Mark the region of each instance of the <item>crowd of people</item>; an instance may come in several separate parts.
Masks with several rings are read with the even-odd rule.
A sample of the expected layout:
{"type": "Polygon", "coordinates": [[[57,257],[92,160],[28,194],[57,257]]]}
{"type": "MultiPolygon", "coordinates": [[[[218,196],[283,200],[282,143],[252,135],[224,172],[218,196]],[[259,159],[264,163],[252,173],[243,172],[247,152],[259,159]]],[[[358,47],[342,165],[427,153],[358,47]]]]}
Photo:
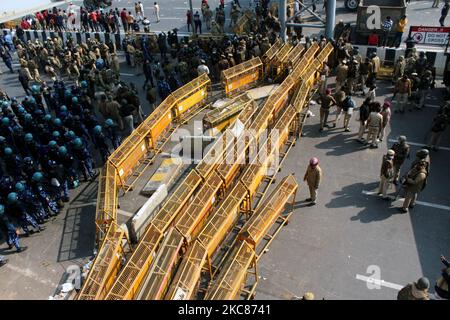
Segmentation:
{"type": "MultiPolygon", "coordinates": [[[[145,117],[139,97],[139,91],[133,83],[127,84],[120,80],[120,65],[116,45],[113,41],[102,42],[92,38],[78,45],[69,35],[65,41],[58,36],[42,41],[27,41],[19,31],[14,34],[6,33],[0,38],[0,54],[5,64],[12,73],[16,73],[26,96],[22,98],[10,97],[6,91],[0,91],[1,108],[0,125],[0,174],[0,227],[10,249],[15,247],[18,252],[26,249],[20,245],[19,236],[43,231],[47,221],[60,213],[66,202],[70,201],[70,189],[79,187],[81,178],[87,181],[95,179],[97,173],[95,169],[103,164],[111,153],[120,143],[145,117]],[[21,68],[15,71],[12,62],[15,55],[21,68]]],[[[219,80],[221,71],[256,56],[262,56],[276,38],[276,34],[270,21],[261,20],[259,28],[263,32],[241,37],[184,38],[180,40],[176,30],[155,37],[147,35],[126,37],[121,45],[128,65],[142,70],[146,80],[143,85],[150,108],[175,90],[203,73],[209,74],[215,81],[219,80]]]]}

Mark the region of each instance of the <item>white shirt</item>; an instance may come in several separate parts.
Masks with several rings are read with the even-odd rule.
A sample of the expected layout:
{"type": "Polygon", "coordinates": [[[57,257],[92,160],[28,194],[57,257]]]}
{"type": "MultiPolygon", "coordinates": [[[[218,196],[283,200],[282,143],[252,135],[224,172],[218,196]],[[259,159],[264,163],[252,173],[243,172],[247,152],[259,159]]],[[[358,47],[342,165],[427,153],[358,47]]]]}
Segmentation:
{"type": "Polygon", "coordinates": [[[154,6],[155,14],[159,14],[159,11],[160,9],[158,4],[157,4],[155,5],[154,6]]]}
{"type": "Polygon", "coordinates": [[[208,75],[209,75],[210,71],[208,67],[209,66],[207,66],[203,64],[202,64],[198,66],[197,71],[199,76],[205,73],[208,75]]]}

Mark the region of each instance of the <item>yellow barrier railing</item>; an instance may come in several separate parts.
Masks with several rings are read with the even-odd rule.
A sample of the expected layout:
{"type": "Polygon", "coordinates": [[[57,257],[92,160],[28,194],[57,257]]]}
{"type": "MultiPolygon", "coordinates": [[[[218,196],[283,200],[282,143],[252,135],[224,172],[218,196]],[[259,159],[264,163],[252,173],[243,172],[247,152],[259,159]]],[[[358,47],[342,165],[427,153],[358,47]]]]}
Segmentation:
{"type": "Polygon", "coordinates": [[[259,56],[232,67],[222,72],[222,78],[225,90],[226,95],[229,97],[242,91],[257,83],[262,78],[263,74],[263,65],[259,56]]]}

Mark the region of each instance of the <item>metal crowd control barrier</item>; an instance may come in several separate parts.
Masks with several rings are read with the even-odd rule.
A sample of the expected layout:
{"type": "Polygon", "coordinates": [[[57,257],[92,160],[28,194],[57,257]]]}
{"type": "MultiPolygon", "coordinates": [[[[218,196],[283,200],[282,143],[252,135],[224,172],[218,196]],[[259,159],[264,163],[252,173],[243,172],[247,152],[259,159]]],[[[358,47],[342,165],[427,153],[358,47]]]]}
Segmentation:
{"type": "Polygon", "coordinates": [[[152,162],[151,158],[147,159],[147,155],[151,152],[155,153],[159,152],[161,147],[157,144],[162,140],[163,135],[174,123],[174,117],[179,121],[183,114],[189,111],[200,104],[205,102],[208,96],[207,91],[211,81],[207,75],[203,74],[177,90],[167,97],[142,124],[132,132],[130,136],[126,138],[119,148],[114,151],[108,159],[116,169],[119,177],[119,185],[127,191],[131,188],[133,183],[126,184],[126,179],[132,175],[138,178],[147,167],[152,162]],[[144,167],[136,171],[136,167],[144,160],[144,167]]]}
{"type": "Polygon", "coordinates": [[[227,97],[232,96],[247,89],[251,86],[256,84],[263,76],[263,65],[259,57],[256,57],[250,60],[249,60],[230,68],[226,70],[222,71],[222,79],[227,97]]]}
{"type": "Polygon", "coordinates": [[[290,64],[293,66],[298,62],[302,55],[305,50],[304,46],[303,45],[299,43],[290,51],[286,58],[282,62],[286,64],[290,64]]]}
{"type": "Polygon", "coordinates": [[[170,228],[161,245],[161,247],[148,273],[147,279],[145,281],[142,285],[142,289],[137,296],[137,300],[159,300],[163,299],[171,279],[174,272],[173,268],[180,255],[180,251],[182,251],[183,237],[176,228],[170,228]]]}
{"type": "Polygon", "coordinates": [[[283,62],[288,56],[293,47],[290,43],[284,43],[280,50],[277,52],[274,58],[271,62],[272,73],[271,74],[272,77],[275,77],[282,73],[284,65],[283,62]]]}
{"type": "Polygon", "coordinates": [[[246,212],[251,211],[250,198],[254,195],[259,184],[265,175],[276,150],[279,150],[288,138],[290,125],[292,122],[296,113],[294,109],[289,106],[281,117],[277,124],[272,131],[265,144],[266,148],[261,149],[258,155],[250,165],[245,169],[242,177],[222,202],[216,211],[214,211],[208,219],[205,226],[201,231],[196,240],[202,245],[194,251],[190,250],[182,260],[180,268],[183,272],[181,275],[177,274],[168,294],[167,299],[173,299],[177,291],[183,290],[185,299],[193,299],[195,293],[192,289],[196,286],[200,279],[201,271],[205,266],[193,261],[200,251],[205,250],[209,259],[217,249],[239,217],[241,212],[246,212]],[[272,149],[269,153],[267,148],[272,149]]]}
{"type": "Polygon", "coordinates": [[[171,94],[175,99],[175,104],[174,113],[178,119],[183,114],[188,111],[195,106],[203,102],[207,99],[208,93],[208,87],[211,83],[211,81],[207,74],[203,74],[182,87],[178,89],[171,94]]]}
{"type": "Polygon", "coordinates": [[[235,121],[239,115],[240,112],[244,109],[247,104],[253,103],[253,100],[245,93],[238,96],[231,101],[222,106],[208,112],[203,118],[203,127],[204,131],[214,129],[220,132],[222,131],[235,121]]]}
{"type": "Polygon", "coordinates": [[[215,281],[205,297],[206,300],[233,300],[238,297],[246,280],[248,269],[252,266],[250,265],[256,266],[255,256],[255,252],[251,246],[247,242],[243,241],[244,242],[239,242],[237,246],[233,247],[229,258],[226,262],[217,280],[215,281]]]}
{"type": "Polygon", "coordinates": [[[295,201],[295,194],[299,186],[292,175],[291,175],[284,178],[277,186],[266,200],[260,205],[252,216],[245,224],[239,235],[239,240],[233,248],[223,267],[207,293],[205,299],[210,300],[230,300],[239,298],[240,293],[243,289],[250,266],[255,267],[254,275],[256,284],[258,280],[256,272],[256,247],[282,213],[287,202],[292,195],[292,205],[295,201]]]}
{"type": "Polygon", "coordinates": [[[117,221],[118,194],[117,189],[117,178],[115,169],[108,161],[100,172],[97,196],[96,213],[95,221],[96,225],[96,237],[97,247],[101,244],[104,239],[109,228],[113,222],[117,221]]]}
{"type": "Polygon", "coordinates": [[[264,63],[265,68],[270,65],[270,63],[274,58],[276,54],[281,48],[283,45],[283,43],[281,39],[279,37],[275,42],[267,51],[263,56],[262,59],[263,65],[264,63]]]}
{"type": "Polygon", "coordinates": [[[122,258],[124,254],[123,245],[123,241],[126,236],[125,230],[115,225],[114,221],[110,226],[103,242],[85,280],[77,299],[80,300],[98,300],[103,299],[110,288],[115,277],[118,274],[122,258]]]}

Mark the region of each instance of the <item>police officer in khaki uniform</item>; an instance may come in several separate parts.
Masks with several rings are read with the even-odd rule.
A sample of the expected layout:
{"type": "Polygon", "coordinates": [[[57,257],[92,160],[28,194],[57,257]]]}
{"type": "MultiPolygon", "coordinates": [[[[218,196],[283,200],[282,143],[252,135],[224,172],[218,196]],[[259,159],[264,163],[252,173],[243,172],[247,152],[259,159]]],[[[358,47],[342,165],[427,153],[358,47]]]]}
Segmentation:
{"type": "Polygon", "coordinates": [[[378,148],[378,144],[377,137],[382,128],[383,122],[383,117],[380,112],[381,112],[381,107],[379,103],[374,103],[373,106],[373,110],[369,115],[369,117],[367,123],[368,131],[366,141],[366,145],[370,143],[371,143],[371,147],[376,148],[378,148]]]}
{"type": "Polygon", "coordinates": [[[414,166],[408,173],[406,177],[404,182],[404,186],[406,190],[406,193],[403,205],[399,210],[403,213],[407,213],[409,209],[414,208],[416,199],[419,192],[423,190],[426,184],[426,180],[428,175],[427,169],[427,165],[426,161],[422,160],[414,165],[414,166]]]}
{"type": "Polygon", "coordinates": [[[407,143],[407,139],[406,136],[402,135],[398,137],[397,142],[394,143],[391,148],[395,153],[394,162],[393,160],[394,168],[394,177],[393,182],[396,186],[398,184],[398,180],[400,176],[401,167],[406,159],[409,158],[410,154],[410,147],[407,143]]]}
{"type": "Polygon", "coordinates": [[[307,202],[310,202],[309,206],[312,206],[316,204],[317,194],[318,190],[322,177],[322,171],[320,167],[319,166],[319,162],[318,158],[314,157],[312,158],[311,158],[303,180],[307,182],[309,188],[310,194],[310,198],[306,199],[307,202]]]}
{"type": "Polygon", "coordinates": [[[394,165],[393,160],[395,156],[395,151],[391,149],[387,150],[387,154],[383,156],[382,164],[380,172],[380,182],[379,186],[378,195],[382,195],[383,199],[385,200],[389,200],[389,197],[387,197],[387,191],[389,188],[391,182],[394,177],[394,165]]]}
{"type": "Polygon", "coordinates": [[[336,71],[336,91],[340,91],[343,86],[344,86],[347,79],[348,71],[347,61],[345,60],[344,60],[337,66],[336,71]]]}

